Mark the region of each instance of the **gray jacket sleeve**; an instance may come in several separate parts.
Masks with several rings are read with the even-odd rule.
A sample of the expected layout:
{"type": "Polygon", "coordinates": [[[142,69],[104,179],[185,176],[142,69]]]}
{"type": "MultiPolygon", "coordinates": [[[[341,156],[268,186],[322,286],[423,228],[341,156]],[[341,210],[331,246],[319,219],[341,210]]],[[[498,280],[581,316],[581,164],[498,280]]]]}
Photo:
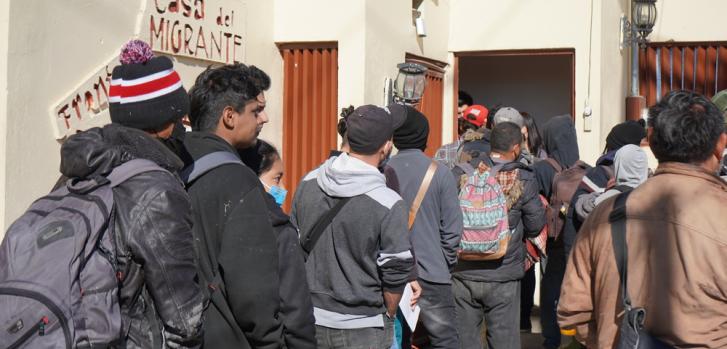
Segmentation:
{"type": "Polygon", "coordinates": [[[401,293],[408,280],[414,266],[414,260],[411,251],[411,246],[409,240],[407,225],[407,209],[403,199],[393,205],[389,212],[384,218],[381,223],[380,243],[377,261],[380,277],[382,281],[383,288],[387,291],[401,293]]]}
{"type": "Polygon", "coordinates": [[[546,224],[545,209],[539,197],[539,184],[534,180],[524,181],[522,215],[523,231],[526,238],[534,237],[538,235],[546,224]]]}
{"type": "Polygon", "coordinates": [[[595,207],[596,206],[595,202],[598,197],[601,194],[597,192],[591,192],[593,193],[584,194],[580,195],[575,201],[575,211],[581,221],[585,221],[595,207]]]}
{"type": "Polygon", "coordinates": [[[450,270],[453,269],[457,261],[457,253],[463,229],[463,218],[459,203],[457,183],[452,173],[441,167],[437,172],[440,203],[440,226],[439,228],[442,248],[450,270]]]}

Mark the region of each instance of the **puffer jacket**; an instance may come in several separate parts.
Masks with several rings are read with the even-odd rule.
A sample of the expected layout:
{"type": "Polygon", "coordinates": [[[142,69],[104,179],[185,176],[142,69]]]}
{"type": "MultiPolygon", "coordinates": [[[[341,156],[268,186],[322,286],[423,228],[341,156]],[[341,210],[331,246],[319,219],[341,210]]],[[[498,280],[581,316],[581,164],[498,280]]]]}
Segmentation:
{"type": "Polygon", "coordinates": [[[129,160],[141,158],[153,161],[170,172],[155,171],[139,174],[113,189],[115,206],[114,228],[121,240],[117,244],[120,258],[122,323],[124,334],[120,348],[198,348],[201,343],[202,313],[206,301],[201,287],[197,282],[197,265],[191,226],[191,206],[187,195],[178,177],[174,174],[182,165],[181,161],[160,142],[141,131],[113,124],[100,128],[94,128],[71,137],[62,145],[60,171],[65,178],[79,178],[110,174],[112,169],[129,160]]]}

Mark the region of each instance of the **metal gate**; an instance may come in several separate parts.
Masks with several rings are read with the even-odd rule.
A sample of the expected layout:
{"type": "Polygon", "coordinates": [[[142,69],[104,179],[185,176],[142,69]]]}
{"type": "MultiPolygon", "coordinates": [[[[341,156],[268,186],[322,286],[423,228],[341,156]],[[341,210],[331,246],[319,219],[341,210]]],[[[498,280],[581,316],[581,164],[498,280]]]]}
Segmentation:
{"type": "MultiPolygon", "coordinates": [[[[290,192],[294,193],[300,181],[305,174],[320,165],[328,156],[330,150],[337,149],[336,140],[338,73],[338,55],[336,43],[303,43],[299,44],[279,44],[284,63],[283,146],[283,157],[287,187],[290,192]]],[[[289,212],[292,195],[289,195],[284,206],[285,210],[289,212]]]]}
{"type": "Polygon", "coordinates": [[[640,93],[645,96],[648,107],[654,104],[670,90],[681,89],[695,91],[710,98],[720,91],[727,88],[727,42],[713,42],[711,43],[649,43],[647,47],[640,51],[640,93]]]}

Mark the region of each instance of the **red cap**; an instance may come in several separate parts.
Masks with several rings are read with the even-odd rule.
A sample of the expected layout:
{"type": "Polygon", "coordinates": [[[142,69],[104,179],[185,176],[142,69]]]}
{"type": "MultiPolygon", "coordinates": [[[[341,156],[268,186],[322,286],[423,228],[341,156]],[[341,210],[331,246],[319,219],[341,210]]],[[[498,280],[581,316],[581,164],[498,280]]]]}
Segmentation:
{"type": "Polygon", "coordinates": [[[478,127],[482,127],[486,124],[489,112],[487,108],[481,105],[473,105],[464,110],[463,114],[463,119],[472,124],[478,127]]]}

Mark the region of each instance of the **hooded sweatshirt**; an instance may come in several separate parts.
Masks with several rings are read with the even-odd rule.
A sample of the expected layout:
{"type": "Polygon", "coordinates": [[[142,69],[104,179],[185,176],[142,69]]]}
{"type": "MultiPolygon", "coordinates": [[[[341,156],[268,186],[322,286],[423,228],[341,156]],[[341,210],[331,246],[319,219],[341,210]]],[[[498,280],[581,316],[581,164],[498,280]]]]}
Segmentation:
{"type": "MultiPolygon", "coordinates": [[[[572,119],[570,115],[560,115],[553,118],[546,123],[543,133],[543,136],[545,149],[549,157],[555,159],[561,166],[564,169],[571,167],[579,160],[579,153],[576,132],[572,119]]],[[[533,166],[540,189],[541,193],[544,197],[549,198],[551,193],[552,180],[556,173],[555,169],[545,161],[540,161],[533,166]]]]}
{"type": "MultiPolygon", "coordinates": [[[[616,187],[625,186],[634,189],[644,182],[648,177],[648,159],[646,154],[639,146],[628,144],[630,145],[623,146],[620,150],[616,152],[614,164],[615,164],[616,187]]],[[[608,198],[619,194],[622,191],[614,188],[607,191],[594,200],[597,206],[608,198]]]]}
{"type": "Polygon", "coordinates": [[[299,227],[301,241],[306,239],[319,219],[324,215],[342,198],[351,198],[339,212],[317,241],[306,262],[306,273],[313,303],[316,325],[340,329],[383,327],[385,307],[382,291],[402,292],[414,265],[407,229],[407,208],[400,196],[386,186],[385,178],[377,168],[344,153],[336,157],[329,158],[322,166],[306,175],[296,191],[293,202],[291,217],[292,222],[299,227]]]}

